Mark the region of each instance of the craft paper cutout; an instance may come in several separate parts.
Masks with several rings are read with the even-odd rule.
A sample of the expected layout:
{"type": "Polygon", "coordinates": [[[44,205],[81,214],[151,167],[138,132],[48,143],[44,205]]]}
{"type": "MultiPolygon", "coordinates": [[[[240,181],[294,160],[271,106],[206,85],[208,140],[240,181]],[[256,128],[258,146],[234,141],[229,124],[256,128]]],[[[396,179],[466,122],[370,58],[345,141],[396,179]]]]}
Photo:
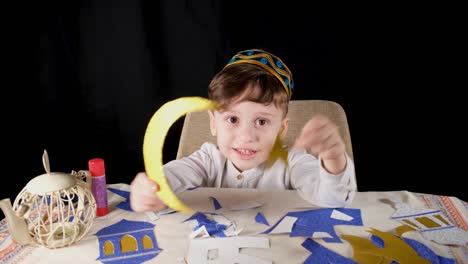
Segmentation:
{"type": "Polygon", "coordinates": [[[198,230],[203,227],[206,231],[209,236],[218,237],[225,237],[236,236],[243,230],[237,228],[234,222],[219,214],[211,213],[204,213],[198,212],[182,222],[185,222],[195,220],[196,223],[193,228],[193,231],[190,235],[191,238],[198,237],[203,230],[198,230]]]}
{"type": "Polygon", "coordinates": [[[377,236],[373,235],[370,238],[370,239],[377,247],[382,248],[384,247],[385,243],[383,239],[377,236]]]}
{"type": "Polygon", "coordinates": [[[205,226],[201,226],[190,234],[189,237],[191,239],[199,237],[205,238],[210,237],[210,236],[205,226]]]}
{"type": "Polygon", "coordinates": [[[331,215],[330,217],[334,219],[346,221],[349,221],[353,220],[353,217],[346,214],[337,210],[333,210],[331,215]]]}
{"type": "Polygon", "coordinates": [[[151,221],[155,221],[159,219],[159,217],[155,212],[149,211],[150,212],[145,212],[145,214],[149,217],[151,221]]]}
{"type": "MultiPolygon", "coordinates": [[[[398,263],[387,258],[383,259],[379,256],[373,254],[369,257],[376,260],[367,260],[356,262],[349,258],[343,256],[332,251],[310,238],[307,238],[301,245],[313,254],[304,261],[304,264],[327,263],[353,264],[360,263],[364,264],[369,263],[389,263],[393,264],[398,263]]],[[[403,240],[397,243],[405,243],[411,247],[417,254],[423,258],[420,262],[414,262],[415,263],[451,264],[455,263],[454,259],[446,258],[435,254],[430,248],[419,242],[413,239],[403,238],[403,240]]],[[[385,240],[375,235],[371,235],[371,242],[378,248],[383,248],[385,245],[385,240]]],[[[399,264],[412,263],[412,262],[399,262],[399,264]]],[[[393,247],[392,243],[389,247],[393,247]]]]}
{"type": "Polygon", "coordinates": [[[240,248],[270,248],[269,239],[260,237],[227,237],[225,238],[215,238],[195,239],[191,240],[188,252],[187,260],[189,264],[203,264],[207,263],[214,264],[232,264],[236,263],[241,264],[270,264],[274,263],[271,261],[239,253],[240,248]]]}
{"type": "Polygon", "coordinates": [[[223,207],[221,205],[215,197],[210,196],[209,198],[213,201],[213,205],[215,210],[217,210],[223,207]]]}
{"type": "MultiPolygon", "coordinates": [[[[296,217],[297,219],[292,228],[290,235],[292,237],[302,236],[305,237],[312,237],[315,232],[324,232],[330,235],[332,238],[326,237],[323,238],[325,242],[335,242],[340,243],[341,241],[335,232],[333,227],[336,225],[347,225],[362,226],[361,209],[345,208],[332,209],[330,208],[324,208],[322,209],[318,209],[287,213],[286,216],[296,217]],[[337,216],[337,213],[333,214],[334,210],[353,218],[350,221],[331,218],[332,214],[337,216]]],[[[282,220],[281,218],[273,227],[263,232],[263,234],[270,233],[282,220]]]]}
{"type": "Polygon", "coordinates": [[[194,227],[193,231],[196,231],[203,226],[207,229],[206,230],[210,236],[221,237],[226,237],[226,236],[223,232],[227,227],[226,225],[220,224],[213,220],[208,218],[208,216],[202,213],[198,212],[193,215],[184,221],[184,222],[192,220],[195,220],[199,223],[194,227]]]}
{"type": "Polygon", "coordinates": [[[196,224],[193,226],[193,230],[194,230],[190,236],[194,236],[194,237],[198,236],[201,231],[197,230],[204,226],[206,231],[209,236],[220,237],[224,237],[237,236],[242,230],[242,228],[237,228],[234,222],[228,219],[222,215],[214,213],[207,213],[203,214],[198,212],[187,219],[183,222],[195,220],[196,224]]]}
{"type": "Polygon", "coordinates": [[[115,224],[107,227],[103,228],[95,234],[98,238],[100,255],[96,260],[106,263],[140,263],[154,258],[162,251],[158,246],[153,230],[155,225],[146,222],[136,221],[131,221],[124,219],[115,224]]]}
{"type": "Polygon", "coordinates": [[[331,235],[326,232],[314,232],[312,236],[311,237],[315,239],[322,238],[334,238],[331,235]]]}
{"type": "Polygon", "coordinates": [[[232,224],[233,224],[233,222],[222,215],[218,214],[211,214],[211,216],[213,219],[215,221],[220,224],[222,224],[228,226],[232,224]]]}
{"type": "Polygon", "coordinates": [[[329,249],[321,245],[312,239],[308,237],[301,245],[305,248],[312,253],[304,262],[304,264],[315,264],[324,263],[339,264],[357,264],[356,262],[350,259],[340,255],[329,249]]]}
{"type": "Polygon", "coordinates": [[[426,263],[430,263],[429,261],[421,256],[409,245],[403,240],[389,233],[383,232],[376,229],[372,229],[367,232],[379,237],[384,243],[378,242],[383,245],[380,247],[375,244],[370,240],[352,235],[341,235],[342,238],[350,243],[353,248],[353,260],[359,263],[367,264],[368,263],[390,263],[394,261],[400,264],[426,263]]]}
{"type": "Polygon", "coordinates": [[[255,215],[255,220],[257,223],[266,224],[264,225],[270,226],[267,220],[262,213],[258,212],[256,216],[255,215]]]}
{"type": "Polygon", "coordinates": [[[212,101],[208,99],[200,97],[183,97],[168,102],[159,108],[152,117],[149,122],[144,135],[143,150],[144,163],[148,177],[159,185],[158,195],[161,199],[169,208],[189,214],[194,213],[194,211],[181,202],[173,193],[167,181],[163,168],[163,158],[162,160],[163,145],[167,134],[171,126],[181,117],[190,112],[202,111],[216,109],[216,104],[212,101]]]}
{"type": "Polygon", "coordinates": [[[272,234],[276,234],[291,233],[292,228],[297,219],[296,217],[286,216],[285,215],[273,228],[272,227],[268,233],[272,234]]]}
{"type": "Polygon", "coordinates": [[[130,192],[113,188],[106,188],[110,191],[126,199],[125,200],[125,201],[119,203],[116,207],[120,209],[133,212],[130,205],[130,192]]]}
{"type": "Polygon", "coordinates": [[[410,226],[420,232],[425,238],[444,245],[465,245],[468,241],[468,232],[451,223],[443,214],[441,210],[417,207],[412,207],[402,202],[400,196],[394,195],[389,199],[393,202],[396,209],[391,218],[405,224],[410,226]]]}
{"type": "Polygon", "coordinates": [[[428,247],[422,243],[418,241],[412,239],[406,238],[402,238],[405,242],[411,246],[418,254],[426,259],[431,263],[436,264],[455,264],[455,260],[453,259],[443,257],[436,254],[428,247]]]}

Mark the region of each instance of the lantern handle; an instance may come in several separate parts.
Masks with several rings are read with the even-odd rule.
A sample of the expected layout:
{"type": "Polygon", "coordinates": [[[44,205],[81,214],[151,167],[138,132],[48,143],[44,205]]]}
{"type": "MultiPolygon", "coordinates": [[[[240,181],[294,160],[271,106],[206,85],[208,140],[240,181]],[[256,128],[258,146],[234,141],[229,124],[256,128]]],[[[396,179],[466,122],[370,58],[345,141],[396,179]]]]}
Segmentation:
{"type": "Polygon", "coordinates": [[[42,157],[42,159],[44,168],[47,174],[50,175],[50,166],[48,154],[46,150],[45,149],[42,157]]]}

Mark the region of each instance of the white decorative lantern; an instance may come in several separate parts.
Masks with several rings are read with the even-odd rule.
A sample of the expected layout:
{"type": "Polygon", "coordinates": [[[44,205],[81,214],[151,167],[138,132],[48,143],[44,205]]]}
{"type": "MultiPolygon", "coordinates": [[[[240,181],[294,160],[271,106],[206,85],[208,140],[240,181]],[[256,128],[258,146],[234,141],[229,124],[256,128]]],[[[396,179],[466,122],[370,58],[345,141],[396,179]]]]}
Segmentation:
{"type": "Polygon", "coordinates": [[[96,203],[91,190],[91,176],[89,171],[83,170],[77,172],[73,171],[70,174],[58,172],[50,172],[49,162],[47,152],[44,151],[43,158],[43,162],[46,173],[33,178],[23,189],[17,196],[12,207],[10,199],[4,199],[0,201],[0,206],[6,216],[9,230],[14,240],[21,244],[28,244],[37,246],[41,245],[50,248],[58,248],[70,245],[78,241],[83,238],[92,225],[94,219],[96,215],[96,203]]]}

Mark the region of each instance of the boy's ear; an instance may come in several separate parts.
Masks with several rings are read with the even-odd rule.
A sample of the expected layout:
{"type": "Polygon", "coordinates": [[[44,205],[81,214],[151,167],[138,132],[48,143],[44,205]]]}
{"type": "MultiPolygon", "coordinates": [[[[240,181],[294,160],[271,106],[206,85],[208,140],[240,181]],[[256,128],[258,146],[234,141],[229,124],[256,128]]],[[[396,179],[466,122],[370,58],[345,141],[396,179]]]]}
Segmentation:
{"type": "Polygon", "coordinates": [[[281,139],[283,139],[286,135],[288,130],[289,118],[285,117],[282,122],[281,127],[279,133],[281,139]]]}
{"type": "Polygon", "coordinates": [[[209,116],[210,120],[210,129],[212,136],[216,136],[216,130],[215,121],[214,112],[212,111],[208,111],[209,116]]]}

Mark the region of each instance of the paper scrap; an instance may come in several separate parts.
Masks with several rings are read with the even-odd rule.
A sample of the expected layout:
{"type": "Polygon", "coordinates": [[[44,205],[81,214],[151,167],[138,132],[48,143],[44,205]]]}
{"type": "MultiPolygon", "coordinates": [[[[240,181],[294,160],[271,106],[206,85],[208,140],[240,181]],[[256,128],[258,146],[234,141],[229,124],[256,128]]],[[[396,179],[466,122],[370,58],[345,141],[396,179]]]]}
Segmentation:
{"type": "Polygon", "coordinates": [[[312,236],[312,238],[316,239],[321,238],[334,238],[331,235],[326,232],[314,232],[312,236]]]}
{"type": "Polygon", "coordinates": [[[264,215],[261,213],[259,211],[255,217],[255,221],[258,223],[265,224],[265,225],[270,226],[264,215]]]}
{"type": "Polygon", "coordinates": [[[193,229],[195,231],[203,226],[206,230],[209,236],[218,237],[236,236],[243,230],[237,228],[234,222],[228,219],[222,215],[213,213],[207,213],[197,212],[185,220],[183,222],[192,221],[197,221],[193,229]]]}
{"type": "Polygon", "coordinates": [[[190,244],[187,256],[187,260],[189,264],[204,264],[208,263],[213,264],[229,264],[233,263],[246,264],[272,264],[272,261],[240,253],[240,248],[270,248],[269,238],[259,237],[227,237],[225,238],[214,238],[196,239],[190,240],[190,244]]]}
{"type": "Polygon", "coordinates": [[[222,224],[228,226],[232,224],[233,224],[233,222],[227,218],[220,214],[213,214],[210,216],[214,219],[213,220],[220,224],[222,224]]]}
{"type": "Polygon", "coordinates": [[[213,201],[213,205],[215,210],[217,210],[223,207],[221,205],[215,197],[210,196],[209,198],[213,201]]]}
{"type": "Polygon", "coordinates": [[[196,229],[189,235],[190,239],[196,238],[199,237],[205,238],[210,236],[205,226],[199,226],[198,229],[196,229]]]}
{"type": "Polygon", "coordinates": [[[269,233],[271,234],[275,234],[290,233],[294,224],[297,220],[297,218],[295,217],[289,216],[285,216],[280,220],[278,224],[273,227],[269,233]]]}
{"type": "MultiPolygon", "coordinates": [[[[294,224],[290,233],[291,237],[303,236],[304,237],[312,237],[315,232],[324,232],[330,235],[332,237],[323,237],[325,242],[332,242],[341,243],[341,239],[336,234],[334,230],[334,225],[349,225],[362,226],[361,209],[345,208],[334,209],[328,208],[324,208],[320,209],[316,209],[296,212],[290,212],[285,215],[297,218],[297,220],[294,224]],[[336,210],[353,218],[350,221],[330,218],[333,210],[336,210]]],[[[271,228],[263,232],[264,234],[269,233],[274,229],[279,222],[271,228]]]]}
{"type": "Polygon", "coordinates": [[[144,213],[149,217],[151,221],[155,221],[159,219],[159,217],[155,212],[151,211],[147,212],[144,213]]]}
{"type": "Polygon", "coordinates": [[[331,216],[329,216],[333,219],[341,220],[345,221],[349,221],[353,220],[353,217],[337,210],[333,210],[331,216]]]}
{"type": "Polygon", "coordinates": [[[130,198],[130,192],[128,191],[112,188],[108,187],[107,190],[121,197],[122,201],[117,204],[116,207],[120,209],[133,212],[130,205],[130,201],[129,196],[130,198]]]}

